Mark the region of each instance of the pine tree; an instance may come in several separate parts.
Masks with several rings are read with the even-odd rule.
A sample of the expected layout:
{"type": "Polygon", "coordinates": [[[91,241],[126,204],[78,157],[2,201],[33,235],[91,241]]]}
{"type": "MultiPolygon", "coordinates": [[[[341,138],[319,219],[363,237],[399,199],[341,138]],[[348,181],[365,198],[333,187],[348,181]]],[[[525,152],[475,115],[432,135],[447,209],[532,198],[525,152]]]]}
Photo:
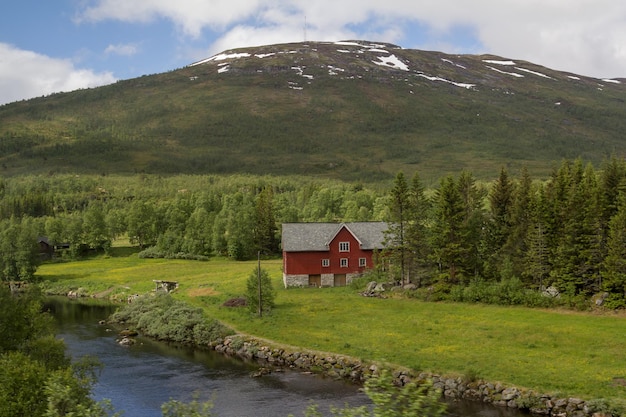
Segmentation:
{"type": "Polygon", "coordinates": [[[611,307],[615,308],[620,307],[626,307],[626,194],[621,192],[617,211],[609,223],[609,231],[607,245],[607,255],[604,260],[603,269],[603,279],[602,286],[605,291],[609,292],[611,307]]]}
{"type": "Polygon", "coordinates": [[[389,211],[391,216],[389,220],[389,229],[387,239],[387,245],[391,250],[390,255],[393,260],[397,262],[400,270],[400,284],[403,285],[405,281],[407,269],[408,251],[405,236],[409,212],[409,188],[403,173],[399,171],[394,181],[394,186],[391,191],[391,195],[389,211]]]}
{"type": "Polygon", "coordinates": [[[513,197],[513,201],[510,213],[511,223],[510,231],[505,246],[505,251],[510,254],[515,274],[521,276],[524,266],[524,259],[525,255],[528,250],[528,237],[531,232],[532,222],[531,214],[532,194],[533,193],[532,180],[525,166],[522,170],[518,185],[515,189],[513,197]]]}
{"type": "Polygon", "coordinates": [[[483,205],[484,199],[486,195],[486,191],[478,187],[475,179],[471,173],[464,171],[460,175],[457,183],[457,187],[462,200],[463,214],[463,222],[464,234],[466,238],[464,245],[467,250],[467,255],[464,259],[463,264],[463,268],[468,274],[465,278],[469,279],[469,273],[475,276],[482,275],[484,258],[483,243],[483,232],[485,220],[483,205]]]}
{"type": "Polygon", "coordinates": [[[255,217],[256,224],[254,230],[254,237],[257,250],[264,254],[276,254],[279,250],[279,243],[277,237],[277,228],[274,216],[273,201],[273,192],[272,187],[268,186],[263,188],[261,192],[256,196],[255,217]]]}
{"type": "Polygon", "coordinates": [[[487,256],[486,269],[485,273],[488,277],[495,278],[500,276],[499,268],[505,260],[510,261],[510,254],[505,246],[511,232],[511,216],[513,201],[514,186],[508,175],[507,169],[502,168],[499,177],[493,184],[488,197],[490,214],[486,229],[485,243],[487,256]]]}
{"type": "Polygon", "coordinates": [[[559,287],[572,295],[597,291],[601,258],[600,255],[599,198],[596,173],[590,164],[582,171],[582,166],[576,163],[573,178],[563,210],[562,228],[555,254],[553,276],[559,287]]]}
{"type": "Polygon", "coordinates": [[[420,288],[422,281],[417,270],[421,267],[425,266],[430,255],[431,250],[429,242],[429,230],[428,225],[430,214],[431,204],[425,194],[425,190],[421,182],[420,175],[416,172],[411,181],[411,185],[408,194],[407,220],[404,234],[407,251],[406,251],[409,280],[420,288]]]}
{"type": "Polygon", "coordinates": [[[468,254],[466,230],[464,224],[466,212],[462,197],[452,176],[448,176],[441,180],[440,187],[436,192],[435,203],[435,212],[433,223],[432,245],[433,249],[433,259],[439,266],[443,279],[455,285],[465,273],[463,266],[468,254]]]}

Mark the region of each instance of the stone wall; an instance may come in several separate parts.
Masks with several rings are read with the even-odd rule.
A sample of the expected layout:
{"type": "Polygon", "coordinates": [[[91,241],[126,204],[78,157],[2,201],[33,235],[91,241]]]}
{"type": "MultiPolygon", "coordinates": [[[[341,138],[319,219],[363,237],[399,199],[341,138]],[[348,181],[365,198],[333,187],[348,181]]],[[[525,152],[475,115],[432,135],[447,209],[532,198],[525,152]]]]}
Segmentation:
{"type": "Polygon", "coordinates": [[[321,274],[321,286],[324,287],[330,287],[334,286],[334,274],[321,274]]]}
{"type": "Polygon", "coordinates": [[[294,287],[308,287],[309,278],[308,274],[296,274],[288,275],[283,272],[283,281],[285,288],[294,287]]]}
{"type": "MultiPolygon", "coordinates": [[[[535,415],[555,417],[610,417],[610,414],[595,413],[591,405],[579,398],[559,398],[537,393],[533,391],[480,380],[467,381],[460,377],[449,377],[427,373],[417,373],[404,369],[392,370],[396,382],[401,385],[413,380],[417,382],[431,380],[435,388],[440,390],[445,397],[452,399],[459,399],[479,401],[499,406],[529,411],[535,415]]],[[[272,348],[255,340],[236,335],[228,337],[222,342],[212,347],[218,352],[231,356],[236,356],[246,360],[253,360],[265,367],[260,374],[279,368],[287,368],[322,374],[333,378],[349,380],[360,385],[368,378],[379,373],[382,367],[373,363],[365,363],[353,358],[311,352],[291,351],[281,348],[272,348]]]]}

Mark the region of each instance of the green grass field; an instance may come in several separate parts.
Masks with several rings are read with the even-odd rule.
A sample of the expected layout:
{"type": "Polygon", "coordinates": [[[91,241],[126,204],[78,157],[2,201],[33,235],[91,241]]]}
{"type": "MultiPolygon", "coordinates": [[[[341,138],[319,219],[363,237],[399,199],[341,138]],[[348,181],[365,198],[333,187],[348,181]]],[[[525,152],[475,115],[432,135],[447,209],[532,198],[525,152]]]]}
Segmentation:
{"type": "Polygon", "coordinates": [[[534,389],[538,392],[586,398],[618,399],[626,397],[626,324],[624,315],[538,310],[525,308],[446,303],[429,303],[398,297],[383,299],[363,297],[349,287],[314,289],[283,289],[280,259],[262,261],[262,266],[273,277],[277,306],[271,313],[260,319],[251,315],[246,309],[222,307],[225,300],[245,294],[245,282],[256,266],[256,261],[240,262],[214,258],[207,262],[172,260],[141,259],[127,248],[116,248],[113,256],[73,262],[44,264],[39,268],[38,275],[46,281],[45,287],[59,291],[82,287],[92,293],[124,299],[127,295],[151,291],[155,286],[152,280],[176,280],[181,285],[175,296],[201,307],[210,315],[239,331],[280,344],[295,346],[310,350],[343,354],[369,361],[378,361],[443,374],[476,376],[485,380],[534,389]]]}

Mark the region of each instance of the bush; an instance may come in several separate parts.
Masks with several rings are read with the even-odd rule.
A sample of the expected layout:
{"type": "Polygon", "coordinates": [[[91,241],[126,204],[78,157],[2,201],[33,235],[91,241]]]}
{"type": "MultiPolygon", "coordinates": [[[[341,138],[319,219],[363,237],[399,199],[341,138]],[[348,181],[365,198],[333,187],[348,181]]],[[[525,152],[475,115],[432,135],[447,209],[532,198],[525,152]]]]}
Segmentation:
{"type": "Polygon", "coordinates": [[[223,325],[216,320],[205,317],[202,309],[192,307],[181,301],[174,300],[169,294],[159,294],[154,296],[143,296],[119,310],[110,317],[113,321],[129,323],[146,336],[161,340],[187,344],[193,344],[205,346],[221,340],[227,335],[232,334],[232,330],[223,325]]]}
{"type": "Polygon", "coordinates": [[[156,247],[150,247],[138,253],[138,257],[144,259],[156,259],[160,258],[165,259],[175,259],[192,260],[205,261],[209,260],[209,257],[202,255],[193,254],[181,252],[172,253],[160,250],[156,247]]]}
{"type": "Polygon", "coordinates": [[[449,295],[449,300],[459,302],[480,303],[502,305],[517,305],[529,307],[548,307],[552,306],[556,303],[555,299],[543,296],[540,292],[527,289],[519,279],[515,277],[503,279],[498,282],[490,282],[480,279],[476,279],[466,286],[456,286],[451,289],[449,295]]]}

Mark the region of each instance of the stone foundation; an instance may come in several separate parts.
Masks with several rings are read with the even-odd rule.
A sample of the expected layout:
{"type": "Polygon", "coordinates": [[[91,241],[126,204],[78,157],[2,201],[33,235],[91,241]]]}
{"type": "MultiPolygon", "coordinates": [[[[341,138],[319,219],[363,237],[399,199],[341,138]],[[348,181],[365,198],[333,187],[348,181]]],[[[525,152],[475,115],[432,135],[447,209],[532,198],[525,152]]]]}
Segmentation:
{"type": "MultiPolygon", "coordinates": [[[[309,287],[309,274],[292,274],[290,275],[283,273],[283,281],[285,288],[294,287],[309,287]]],[[[321,287],[334,287],[334,274],[321,274],[321,287]]],[[[351,274],[346,274],[346,285],[350,284],[351,281],[361,276],[359,273],[353,273],[351,274]]]]}

